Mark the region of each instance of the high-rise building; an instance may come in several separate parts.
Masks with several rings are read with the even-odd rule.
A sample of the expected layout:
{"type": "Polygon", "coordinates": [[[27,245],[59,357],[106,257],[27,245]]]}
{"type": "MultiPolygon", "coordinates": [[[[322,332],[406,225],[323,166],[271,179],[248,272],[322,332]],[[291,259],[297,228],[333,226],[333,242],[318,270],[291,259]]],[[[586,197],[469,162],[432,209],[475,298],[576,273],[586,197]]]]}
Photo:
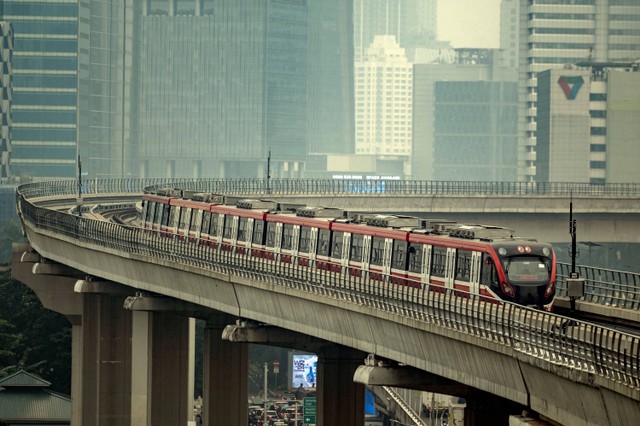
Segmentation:
{"type": "Polygon", "coordinates": [[[637,101],[640,97],[640,64],[604,63],[593,63],[585,68],[572,67],[544,71],[538,74],[537,143],[537,181],[580,182],[596,184],[613,183],[634,183],[640,181],[640,168],[636,165],[640,154],[638,139],[640,132],[640,106],[637,101]]]}
{"type": "Polygon", "coordinates": [[[277,0],[262,2],[250,0],[228,0],[204,2],[175,2],[167,0],[149,2],[142,16],[138,101],[140,176],[265,177],[268,157],[271,152],[271,176],[296,176],[302,173],[307,152],[307,96],[308,32],[307,1],[277,0]]]}
{"type": "Polygon", "coordinates": [[[11,115],[12,97],[13,59],[13,29],[10,23],[6,22],[0,22],[0,63],[2,67],[0,75],[0,87],[2,95],[0,99],[0,117],[1,121],[0,134],[0,183],[7,181],[11,176],[9,163],[11,152],[11,125],[12,119],[11,115]]]}
{"type": "Polygon", "coordinates": [[[137,169],[137,156],[133,147],[136,140],[132,125],[135,115],[132,105],[135,94],[134,78],[136,50],[135,43],[139,29],[139,19],[143,2],[124,2],[120,0],[96,1],[79,1],[77,26],[78,42],[77,50],[78,118],[78,152],[82,161],[82,171],[90,177],[101,178],[124,177],[135,177],[137,169]]]}
{"type": "Polygon", "coordinates": [[[308,137],[309,153],[336,154],[352,154],[354,150],[354,130],[353,35],[353,2],[338,0],[308,1],[309,13],[308,97],[308,137]]]}
{"type": "Polygon", "coordinates": [[[396,156],[405,158],[407,162],[411,154],[411,146],[413,75],[413,65],[407,60],[404,50],[397,44],[395,36],[375,36],[364,58],[355,64],[356,154],[368,154],[382,156],[396,156]]]}
{"type": "Polygon", "coordinates": [[[517,93],[516,70],[501,65],[500,51],[491,49],[455,49],[456,56],[452,63],[415,64],[413,80],[413,122],[412,178],[423,180],[478,180],[513,181],[516,175],[517,117],[517,93]]]}
{"type": "Polygon", "coordinates": [[[11,173],[18,177],[40,177],[49,178],[72,177],[76,174],[77,97],[78,75],[78,1],[68,1],[52,4],[48,2],[27,2],[6,0],[0,4],[0,19],[10,23],[14,31],[12,124],[11,128],[12,150],[10,159],[11,173]]]}
{"type": "Polygon", "coordinates": [[[518,13],[519,9],[519,0],[501,0],[500,9],[500,48],[502,51],[502,56],[503,66],[514,68],[518,68],[518,47],[519,25],[520,22],[518,13]]]}
{"type": "Polygon", "coordinates": [[[606,62],[635,61],[640,57],[640,3],[636,0],[520,0],[519,45],[519,99],[520,111],[518,124],[520,136],[518,157],[519,179],[527,181],[535,180],[538,175],[536,170],[537,122],[537,74],[548,69],[563,69],[566,64],[574,64],[585,61],[606,62]]]}
{"type": "Polygon", "coordinates": [[[373,42],[375,35],[393,35],[400,46],[406,49],[409,58],[413,58],[415,48],[429,47],[436,38],[437,32],[436,22],[437,18],[437,0],[354,0],[354,50],[356,62],[364,57],[367,49],[373,42]]]}

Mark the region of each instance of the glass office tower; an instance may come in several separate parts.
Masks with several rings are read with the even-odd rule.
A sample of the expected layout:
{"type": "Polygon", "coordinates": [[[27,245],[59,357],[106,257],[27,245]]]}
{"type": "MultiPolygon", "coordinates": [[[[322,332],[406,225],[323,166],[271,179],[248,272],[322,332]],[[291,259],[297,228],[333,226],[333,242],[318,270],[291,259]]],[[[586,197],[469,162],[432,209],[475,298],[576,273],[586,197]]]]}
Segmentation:
{"type": "Polygon", "coordinates": [[[75,1],[55,2],[27,2],[6,0],[0,3],[0,18],[13,26],[15,37],[13,60],[12,149],[10,164],[13,176],[26,178],[31,177],[57,178],[76,176],[77,84],[78,5],[75,1]]]}

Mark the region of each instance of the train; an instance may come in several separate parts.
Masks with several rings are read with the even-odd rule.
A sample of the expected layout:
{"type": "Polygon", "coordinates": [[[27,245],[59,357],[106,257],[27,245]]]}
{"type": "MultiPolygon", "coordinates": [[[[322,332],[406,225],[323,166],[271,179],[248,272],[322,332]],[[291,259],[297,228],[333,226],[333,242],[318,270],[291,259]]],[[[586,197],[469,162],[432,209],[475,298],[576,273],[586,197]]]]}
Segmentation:
{"type": "Polygon", "coordinates": [[[226,250],[275,262],[296,263],[302,267],[315,268],[338,274],[347,271],[351,274],[368,274],[368,280],[386,281],[389,285],[426,286],[435,291],[449,288],[478,295],[490,299],[503,300],[548,311],[552,310],[555,296],[557,267],[555,253],[551,244],[516,236],[511,229],[492,225],[464,224],[444,219],[427,219],[411,216],[349,212],[341,209],[282,203],[266,199],[252,199],[169,188],[158,188],[144,192],[140,224],[145,228],[157,231],[170,238],[178,238],[209,246],[213,250],[226,250]]]}

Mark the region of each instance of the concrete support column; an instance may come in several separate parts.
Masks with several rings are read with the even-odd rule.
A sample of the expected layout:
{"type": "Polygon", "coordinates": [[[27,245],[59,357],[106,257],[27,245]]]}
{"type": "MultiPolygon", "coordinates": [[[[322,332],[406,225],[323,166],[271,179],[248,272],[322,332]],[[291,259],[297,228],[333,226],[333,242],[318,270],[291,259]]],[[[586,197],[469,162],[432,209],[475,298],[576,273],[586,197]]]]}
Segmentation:
{"type": "Polygon", "coordinates": [[[210,318],[205,329],[204,338],[203,422],[204,426],[244,425],[248,423],[248,343],[236,343],[221,339],[222,333],[226,325],[235,324],[235,318],[226,314],[218,314],[210,318]]]}
{"type": "Polygon", "coordinates": [[[195,320],[191,318],[155,311],[152,315],[151,398],[151,425],[184,425],[193,420],[194,364],[194,348],[195,320]]]}
{"type": "Polygon", "coordinates": [[[466,406],[464,412],[464,426],[491,426],[499,424],[509,424],[509,416],[522,413],[522,409],[526,408],[519,404],[501,397],[483,391],[475,390],[470,393],[466,398],[466,406]]]}
{"type": "Polygon", "coordinates": [[[152,364],[151,363],[151,314],[147,312],[137,311],[132,311],[132,365],[133,363],[131,391],[132,396],[131,407],[131,426],[150,424],[151,408],[149,393],[149,389],[151,385],[150,373],[152,364]]]}
{"type": "Polygon", "coordinates": [[[337,345],[324,348],[318,353],[317,404],[317,426],[331,426],[335,425],[348,426],[360,426],[364,424],[364,385],[353,381],[355,371],[364,361],[366,354],[353,349],[337,345]]]}
{"type": "Polygon", "coordinates": [[[131,426],[131,318],[131,312],[122,309],[124,297],[113,297],[101,294],[84,294],[84,301],[82,335],[82,390],[81,394],[82,402],[81,426],[131,426]]]}
{"type": "Polygon", "coordinates": [[[82,384],[82,342],[83,328],[80,317],[77,322],[72,322],[71,335],[72,336],[71,349],[72,353],[71,372],[71,395],[72,399],[71,412],[71,426],[82,426],[82,413],[81,406],[82,384]]]}

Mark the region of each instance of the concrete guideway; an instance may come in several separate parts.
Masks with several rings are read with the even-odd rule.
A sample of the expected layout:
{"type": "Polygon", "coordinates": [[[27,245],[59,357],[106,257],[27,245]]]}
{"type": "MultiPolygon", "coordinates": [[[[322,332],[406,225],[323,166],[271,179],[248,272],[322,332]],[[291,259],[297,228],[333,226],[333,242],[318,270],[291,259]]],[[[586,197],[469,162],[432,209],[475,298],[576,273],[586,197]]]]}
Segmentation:
{"type": "MultiPolygon", "coordinates": [[[[285,328],[367,353],[373,353],[499,395],[514,393],[517,402],[527,405],[552,418],[568,422],[588,419],[594,424],[618,424],[617,420],[625,421],[624,415],[637,416],[638,395],[623,385],[608,382],[597,374],[583,373],[574,369],[555,365],[534,356],[528,356],[476,336],[448,330],[393,313],[380,311],[368,305],[361,306],[330,296],[321,296],[290,287],[283,288],[277,283],[267,283],[248,275],[237,275],[209,270],[171,260],[165,260],[79,241],[52,231],[42,231],[27,222],[27,231],[33,247],[44,257],[70,266],[56,268],[56,264],[37,261],[41,257],[23,248],[28,254],[23,257],[25,262],[41,265],[31,269],[32,277],[23,269],[23,277],[37,288],[43,277],[72,277],[65,280],[77,287],[77,275],[91,274],[113,283],[122,282],[135,299],[140,291],[185,301],[190,305],[229,314],[220,324],[226,326],[237,318],[247,318],[285,328]],[[563,387],[573,389],[570,396],[553,394],[563,387]],[[592,408],[605,414],[591,413],[592,408]],[[553,386],[551,392],[544,387],[553,386]]],[[[107,285],[79,284],[82,298],[109,297],[121,298],[120,311],[127,298],[107,285]]],[[[152,304],[161,310],[169,309],[166,303],[152,304]]],[[[66,297],[54,296],[64,306],[66,297]]],[[[184,309],[191,315],[199,315],[190,309],[184,309]]],[[[77,308],[72,317],[78,318],[77,308]]],[[[141,307],[139,312],[147,312],[141,307]]]]}

